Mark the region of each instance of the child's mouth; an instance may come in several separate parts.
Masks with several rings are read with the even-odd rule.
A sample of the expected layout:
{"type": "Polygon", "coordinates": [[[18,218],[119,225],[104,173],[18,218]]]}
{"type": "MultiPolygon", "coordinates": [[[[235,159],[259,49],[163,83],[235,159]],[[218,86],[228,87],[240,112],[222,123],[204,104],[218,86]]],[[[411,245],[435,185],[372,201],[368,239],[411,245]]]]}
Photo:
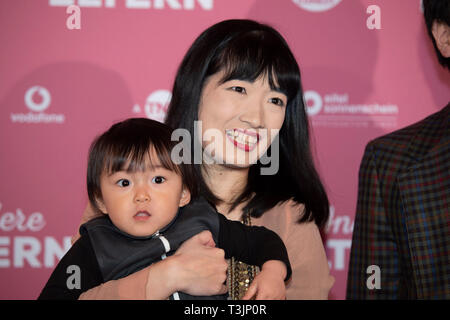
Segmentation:
{"type": "Polygon", "coordinates": [[[146,211],[139,211],[134,215],[134,219],[140,221],[144,221],[150,218],[151,214],[146,211]]]}

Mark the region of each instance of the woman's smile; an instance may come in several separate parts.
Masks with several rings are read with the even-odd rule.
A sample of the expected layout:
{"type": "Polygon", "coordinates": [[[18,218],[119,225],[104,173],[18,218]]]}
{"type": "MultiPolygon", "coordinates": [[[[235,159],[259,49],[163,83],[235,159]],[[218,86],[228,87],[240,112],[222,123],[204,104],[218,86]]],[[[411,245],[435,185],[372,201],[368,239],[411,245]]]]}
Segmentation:
{"type": "Polygon", "coordinates": [[[226,131],[226,136],[236,147],[240,149],[248,152],[253,150],[257,145],[260,139],[260,136],[257,132],[243,129],[230,129],[226,131]]]}

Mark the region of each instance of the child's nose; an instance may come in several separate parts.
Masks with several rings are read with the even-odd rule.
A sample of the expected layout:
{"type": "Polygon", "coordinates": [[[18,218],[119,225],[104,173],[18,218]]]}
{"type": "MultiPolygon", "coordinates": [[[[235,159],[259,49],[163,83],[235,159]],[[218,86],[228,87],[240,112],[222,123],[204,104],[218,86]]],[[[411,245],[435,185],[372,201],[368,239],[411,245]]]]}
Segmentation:
{"type": "Polygon", "coordinates": [[[135,197],[135,201],[139,203],[143,202],[147,202],[150,201],[150,196],[148,191],[144,190],[139,190],[141,191],[138,191],[135,197]]]}

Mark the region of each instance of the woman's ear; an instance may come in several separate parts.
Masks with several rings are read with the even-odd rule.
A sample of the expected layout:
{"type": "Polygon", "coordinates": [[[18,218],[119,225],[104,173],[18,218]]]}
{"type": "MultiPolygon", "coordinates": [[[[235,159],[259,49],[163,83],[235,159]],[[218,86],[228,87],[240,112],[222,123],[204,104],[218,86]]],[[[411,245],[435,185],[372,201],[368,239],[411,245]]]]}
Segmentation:
{"type": "Polygon", "coordinates": [[[432,33],[436,43],[436,45],[439,50],[444,57],[449,58],[450,56],[450,28],[447,24],[435,21],[434,22],[432,28],[432,33]]]}
{"type": "Polygon", "coordinates": [[[186,205],[190,202],[191,198],[191,196],[190,192],[187,188],[183,187],[183,188],[180,199],[179,207],[182,207],[186,205]]]}

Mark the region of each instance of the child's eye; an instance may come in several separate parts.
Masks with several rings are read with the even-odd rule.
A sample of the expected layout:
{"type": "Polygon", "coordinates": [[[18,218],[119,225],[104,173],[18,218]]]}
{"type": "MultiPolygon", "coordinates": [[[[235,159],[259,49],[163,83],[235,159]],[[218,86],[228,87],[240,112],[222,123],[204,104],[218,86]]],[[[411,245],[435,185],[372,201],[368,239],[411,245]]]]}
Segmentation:
{"type": "Polygon", "coordinates": [[[270,101],[272,103],[282,107],[283,105],[284,107],[284,101],[282,99],[275,97],[276,98],[271,98],[270,101]]]}
{"type": "Polygon", "coordinates": [[[246,93],[246,89],[243,87],[238,86],[234,86],[229,89],[235,91],[236,91],[236,92],[245,94],[246,93]]]}
{"type": "Polygon", "coordinates": [[[115,183],[121,187],[126,187],[130,186],[131,182],[127,179],[121,179],[119,180],[115,183]]]}
{"type": "Polygon", "coordinates": [[[153,183],[159,184],[163,183],[166,179],[164,177],[160,176],[155,176],[157,177],[153,177],[152,182],[153,183]]]}

